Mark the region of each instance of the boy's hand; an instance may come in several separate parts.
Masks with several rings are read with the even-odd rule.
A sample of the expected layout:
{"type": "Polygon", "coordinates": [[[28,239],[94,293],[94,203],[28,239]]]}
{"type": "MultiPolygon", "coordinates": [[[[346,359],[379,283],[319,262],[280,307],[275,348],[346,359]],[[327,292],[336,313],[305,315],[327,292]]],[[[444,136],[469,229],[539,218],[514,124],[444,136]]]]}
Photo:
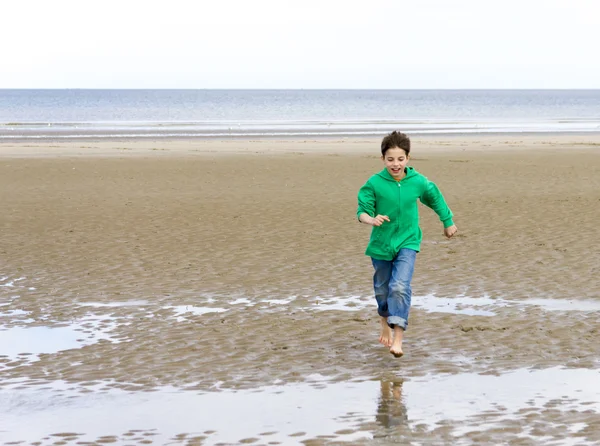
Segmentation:
{"type": "Polygon", "coordinates": [[[377,215],[376,217],[372,218],[371,225],[374,226],[381,226],[385,220],[386,221],[389,222],[390,220],[388,216],[384,215],[377,215]]]}
{"type": "Polygon", "coordinates": [[[453,236],[457,233],[457,228],[455,224],[444,229],[444,233],[447,238],[451,238],[453,236]]]}

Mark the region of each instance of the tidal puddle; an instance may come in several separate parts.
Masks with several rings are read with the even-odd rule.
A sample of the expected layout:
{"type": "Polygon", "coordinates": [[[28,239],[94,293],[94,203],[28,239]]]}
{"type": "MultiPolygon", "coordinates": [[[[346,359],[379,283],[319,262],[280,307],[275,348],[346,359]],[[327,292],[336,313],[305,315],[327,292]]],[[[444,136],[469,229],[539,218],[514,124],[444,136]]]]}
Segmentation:
{"type": "Polygon", "coordinates": [[[312,307],[312,309],[319,311],[337,310],[340,311],[357,311],[366,308],[371,307],[376,310],[375,298],[372,299],[359,296],[347,296],[342,298],[338,297],[320,297],[314,300],[312,307]]]}
{"type": "Polygon", "coordinates": [[[0,365],[0,369],[7,368],[17,365],[23,365],[38,360],[40,354],[51,354],[67,350],[80,348],[97,342],[102,339],[114,342],[111,338],[109,333],[116,327],[116,322],[93,316],[88,316],[80,321],[61,327],[33,326],[24,325],[10,326],[0,326],[0,358],[4,359],[0,365]],[[17,364],[11,364],[14,360],[17,364]]]}
{"type": "Polygon", "coordinates": [[[0,290],[4,293],[9,293],[20,292],[26,290],[31,292],[37,289],[27,284],[28,281],[26,277],[13,277],[4,275],[0,277],[0,290]]]}
{"type": "Polygon", "coordinates": [[[499,305],[506,306],[506,302],[498,299],[494,300],[487,297],[474,298],[463,296],[459,296],[452,298],[444,298],[432,295],[418,296],[413,298],[412,306],[431,312],[436,312],[458,314],[462,314],[474,316],[493,316],[496,314],[489,309],[480,309],[483,307],[492,308],[499,305]]]}
{"type": "MultiPolygon", "coordinates": [[[[412,297],[412,306],[432,313],[444,313],[461,314],[473,316],[495,316],[500,309],[523,309],[534,306],[546,311],[582,311],[587,312],[600,311],[600,300],[566,299],[554,299],[534,298],[519,300],[499,299],[493,299],[485,295],[477,298],[460,295],[451,298],[441,297],[430,295],[420,295],[412,297]]],[[[375,308],[375,299],[370,297],[351,296],[343,297],[319,297],[311,299],[311,307],[304,308],[319,311],[335,310],[342,311],[356,311],[368,308],[375,308]]]]}
{"type": "Polygon", "coordinates": [[[100,308],[107,307],[107,308],[130,307],[141,307],[149,305],[149,302],[146,300],[134,300],[130,301],[117,301],[105,303],[93,302],[82,302],[77,304],[80,306],[84,306],[100,308]]]}
{"type": "MultiPolygon", "coordinates": [[[[426,295],[424,296],[413,296],[412,301],[412,306],[430,312],[436,312],[460,314],[472,315],[493,316],[495,313],[489,309],[489,308],[508,305],[508,301],[504,301],[500,299],[491,299],[487,297],[476,298],[472,298],[464,296],[458,296],[454,298],[443,298],[432,295],[426,295]],[[486,309],[481,309],[481,307],[489,307],[486,309]]],[[[319,297],[311,299],[311,306],[304,308],[309,310],[322,311],[334,310],[341,311],[358,311],[367,308],[377,309],[374,297],[350,296],[343,297],[319,297]]]]}
{"type": "Polygon", "coordinates": [[[291,296],[291,297],[284,299],[264,299],[260,302],[265,303],[267,303],[271,305],[284,305],[288,304],[292,302],[296,299],[296,296],[291,296]]]}
{"type": "Polygon", "coordinates": [[[209,313],[219,313],[227,311],[225,308],[209,307],[199,307],[182,305],[180,306],[167,306],[162,308],[174,311],[176,317],[178,322],[187,320],[185,315],[201,315],[209,313]]]}
{"type": "Polygon", "coordinates": [[[12,320],[20,316],[25,316],[30,314],[31,313],[23,310],[17,309],[15,310],[9,310],[5,312],[0,312],[0,318],[9,318],[12,320]]]}
{"type": "Polygon", "coordinates": [[[473,429],[476,425],[499,421],[506,417],[513,417],[521,410],[546,409],[552,407],[560,411],[574,413],[579,412],[585,416],[585,412],[593,411],[596,415],[600,415],[600,370],[584,369],[567,369],[556,367],[545,369],[519,369],[499,375],[462,374],[443,376],[430,375],[403,383],[403,387],[406,392],[404,402],[416,424],[423,423],[429,426],[443,423],[447,420],[456,420],[465,423],[455,429],[457,434],[473,429]]]}
{"type": "Polygon", "coordinates": [[[234,305],[245,304],[248,306],[254,306],[255,304],[255,303],[246,298],[239,298],[234,301],[230,302],[230,305],[234,305]]]}
{"type": "Polygon", "coordinates": [[[265,387],[253,390],[202,392],[164,388],[149,392],[129,392],[107,387],[83,394],[79,388],[63,383],[29,386],[7,383],[0,391],[0,416],[8,430],[0,431],[2,441],[37,441],[47,438],[50,445],[54,434],[68,435],[80,441],[110,436],[119,444],[145,431],[156,444],[183,444],[191,438],[203,439],[202,444],[257,442],[263,444],[275,441],[285,444],[296,444],[309,439],[320,438],[347,441],[399,435],[435,435],[436,429],[443,427],[449,436],[458,438],[467,432],[501,432],[507,422],[515,423],[510,433],[522,438],[545,439],[544,426],[552,427],[552,437],[563,439],[565,445],[577,433],[576,444],[591,444],[584,432],[600,420],[600,370],[550,368],[539,370],[520,369],[496,376],[471,374],[431,375],[412,379],[400,376],[380,381],[344,382],[330,383],[317,376],[309,378],[312,382],[265,387]]]}
{"type": "Polygon", "coordinates": [[[546,310],[553,311],[580,311],[591,312],[600,311],[600,300],[564,299],[555,299],[532,298],[521,301],[509,301],[515,304],[539,306],[546,310]]]}
{"type": "Polygon", "coordinates": [[[1,277],[0,278],[0,287],[10,288],[14,288],[20,285],[16,284],[21,281],[25,280],[25,277],[21,277],[15,278],[13,279],[8,276],[3,276],[1,277]]]}

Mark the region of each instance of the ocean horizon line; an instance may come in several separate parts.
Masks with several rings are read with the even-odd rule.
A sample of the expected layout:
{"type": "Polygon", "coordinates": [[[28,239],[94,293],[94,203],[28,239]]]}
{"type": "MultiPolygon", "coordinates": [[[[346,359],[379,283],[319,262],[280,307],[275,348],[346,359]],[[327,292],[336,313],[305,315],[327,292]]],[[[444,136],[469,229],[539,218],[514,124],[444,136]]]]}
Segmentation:
{"type": "Polygon", "coordinates": [[[303,88],[299,87],[291,88],[246,88],[242,87],[220,88],[183,88],[161,87],[146,87],[142,88],[134,87],[34,87],[26,87],[4,88],[0,87],[0,91],[320,91],[339,91],[343,92],[366,91],[410,91],[415,92],[448,91],[466,92],[473,91],[505,91],[509,92],[522,91],[527,91],[531,92],[538,91],[544,92],[559,91],[600,91],[600,88],[491,88],[357,88],[303,88]]]}

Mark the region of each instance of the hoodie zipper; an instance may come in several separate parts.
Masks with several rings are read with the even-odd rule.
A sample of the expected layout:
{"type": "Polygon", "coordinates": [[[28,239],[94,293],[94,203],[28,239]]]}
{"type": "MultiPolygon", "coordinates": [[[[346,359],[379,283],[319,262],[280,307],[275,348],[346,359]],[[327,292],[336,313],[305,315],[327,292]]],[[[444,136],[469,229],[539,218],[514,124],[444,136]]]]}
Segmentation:
{"type": "Polygon", "coordinates": [[[401,181],[403,180],[401,180],[397,182],[398,197],[398,217],[396,218],[397,224],[397,234],[400,230],[400,217],[402,208],[401,207],[401,181]]]}

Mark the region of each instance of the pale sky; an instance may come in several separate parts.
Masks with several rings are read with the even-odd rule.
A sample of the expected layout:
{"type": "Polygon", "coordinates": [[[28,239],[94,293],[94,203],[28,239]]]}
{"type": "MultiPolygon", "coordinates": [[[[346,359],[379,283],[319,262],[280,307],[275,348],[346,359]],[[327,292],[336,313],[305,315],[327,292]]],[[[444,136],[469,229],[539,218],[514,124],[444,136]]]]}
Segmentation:
{"type": "Polygon", "coordinates": [[[0,88],[385,88],[600,88],[600,0],[362,0],[161,0],[8,0],[2,2],[0,20],[0,88]]]}

